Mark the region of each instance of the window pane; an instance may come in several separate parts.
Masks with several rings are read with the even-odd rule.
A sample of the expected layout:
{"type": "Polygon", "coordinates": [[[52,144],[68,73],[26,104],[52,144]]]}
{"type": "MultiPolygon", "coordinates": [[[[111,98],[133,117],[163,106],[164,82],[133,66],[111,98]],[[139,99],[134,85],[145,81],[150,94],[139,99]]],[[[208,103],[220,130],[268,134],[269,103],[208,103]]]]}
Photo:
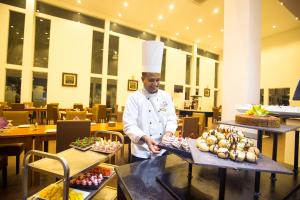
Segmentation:
{"type": "Polygon", "coordinates": [[[191,88],[187,87],[185,89],[185,100],[189,100],[190,96],[190,89],[191,88]]]}
{"type": "Polygon", "coordinates": [[[93,35],[92,52],[92,65],[91,72],[94,73],[98,74],[102,74],[102,70],[103,52],[103,47],[104,33],[95,31],[93,31],[93,35]]]}
{"type": "Polygon", "coordinates": [[[186,84],[189,85],[190,85],[190,75],[191,69],[190,71],[191,65],[191,57],[192,56],[188,55],[186,57],[186,84]]]}
{"type": "Polygon", "coordinates": [[[269,89],[269,105],[280,105],[289,106],[290,90],[290,88],[275,88],[273,89],[269,89]]]}
{"type": "Polygon", "coordinates": [[[5,96],[5,101],[9,103],[20,103],[21,82],[21,70],[15,70],[7,69],[6,72],[6,77],[5,96]]]}
{"type": "Polygon", "coordinates": [[[33,76],[32,101],[33,102],[35,107],[38,107],[46,105],[47,99],[47,73],[43,72],[33,72],[33,76]]]}
{"type": "Polygon", "coordinates": [[[23,42],[24,32],[25,14],[16,12],[10,11],[9,30],[8,48],[7,55],[7,63],[10,64],[22,65],[23,51],[23,42]]]}
{"type": "Polygon", "coordinates": [[[196,67],[196,86],[199,86],[199,82],[200,70],[200,58],[197,58],[196,67]]]}
{"type": "Polygon", "coordinates": [[[119,37],[118,37],[111,35],[109,37],[109,53],[108,58],[109,56],[108,63],[108,75],[113,75],[117,76],[118,74],[118,63],[119,45],[119,37]]]}
{"type": "Polygon", "coordinates": [[[47,19],[39,18],[37,16],[36,20],[36,24],[35,41],[34,63],[35,68],[36,67],[40,67],[47,68],[48,66],[49,47],[50,35],[50,29],[51,21],[47,19]]]}
{"type": "Polygon", "coordinates": [[[89,104],[91,108],[94,104],[101,104],[101,94],[102,80],[101,78],[91,77],[90,90],[90,99],[89,104]]]}
{"type": "Polygon", "coordinates": [[[161,73],[161,81],[165,81],[165,77],[166,65],[166,49],[164,49],[163,54],[162,62],[161,73]]]}
{"type": "Polygon", "coordinates": [[[106,105],[107,107],[114,108],[116,104],[117,92],[117,80],[108,79],[107,82],[107,92],[106,105]]]}

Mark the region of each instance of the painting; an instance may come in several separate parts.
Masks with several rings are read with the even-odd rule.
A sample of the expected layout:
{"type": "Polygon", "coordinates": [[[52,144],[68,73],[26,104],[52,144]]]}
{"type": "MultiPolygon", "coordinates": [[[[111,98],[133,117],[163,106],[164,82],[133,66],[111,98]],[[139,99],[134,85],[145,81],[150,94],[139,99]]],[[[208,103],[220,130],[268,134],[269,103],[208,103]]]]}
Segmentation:
{"type": "Polygon", "coordinates": [[[210,89],[208,88],[204,88],[204,97],[210,97],[210,89]]]}
{"type": "Polygon", "coordinates": [[[62,76],[62,86],[75,87],[77,87],[77,74],[71,73],[63,73],[62,76]]]}
{"type": "Polygon", "coordinates": [[[136,91],[138,88],[138,81],[136,80],[128,80],[128,91],[136,91]]]}

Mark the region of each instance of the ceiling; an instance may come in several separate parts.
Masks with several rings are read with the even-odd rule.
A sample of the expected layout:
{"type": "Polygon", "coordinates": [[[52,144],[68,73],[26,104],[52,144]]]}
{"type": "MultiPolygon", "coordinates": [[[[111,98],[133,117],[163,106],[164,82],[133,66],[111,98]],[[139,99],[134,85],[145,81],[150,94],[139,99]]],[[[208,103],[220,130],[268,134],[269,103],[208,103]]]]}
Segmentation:
{"type": "MultiPolygon", "coordinates": [[[[202,48],[219,53],[223,48],[223,31],[224,9],[224,0],[108,0],[41,0],[44,2],[61,7],[69,9],[96,17],[109,19],[118,23],[132,27],[137,29],[144,30],[182,42],[189,43],[197,43],[202,48]],[[218,13],[212,12],[215,8],[219,9],[218,13]],[[159,20],[159,15],[163,15],[163,19],[159,20]],[[173,9],[168,8],[172,3],[173,9]],[[124,2],[127,2],[127,6],[124,6],[124,2]]],[[[275,34],[300,27],[300,20],[296,20],[294,15],[281,3],[277,0],[262,0],[262,38],[275,34]]]]}

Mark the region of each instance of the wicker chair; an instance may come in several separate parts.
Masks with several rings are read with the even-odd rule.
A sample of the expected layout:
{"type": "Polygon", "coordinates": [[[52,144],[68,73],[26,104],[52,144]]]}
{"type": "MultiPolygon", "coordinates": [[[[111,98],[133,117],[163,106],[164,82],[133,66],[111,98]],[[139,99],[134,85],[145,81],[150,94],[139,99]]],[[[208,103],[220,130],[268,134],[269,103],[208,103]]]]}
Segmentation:
{"type": "Polygon", "coordinates": [[[67,120],[61,121],[63,120],[58,120],[57,123],[56,146],[56,153],[63,151],[69,148],[70,143],[74,141],[78,138],[89,137],[90,135],[90,121],[84,120],[67,120]]]}

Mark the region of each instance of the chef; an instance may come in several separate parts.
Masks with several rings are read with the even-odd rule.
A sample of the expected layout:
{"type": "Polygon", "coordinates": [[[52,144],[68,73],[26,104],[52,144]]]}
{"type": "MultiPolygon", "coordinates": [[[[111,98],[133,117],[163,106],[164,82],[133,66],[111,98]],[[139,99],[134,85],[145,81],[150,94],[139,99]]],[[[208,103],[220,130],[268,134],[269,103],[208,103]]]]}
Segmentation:
{"type": "Polygon", "coordinates": [[[160,76],[162,59],[164,44],[158,41],[145,41],[142,45],[142,73],[143,89],[137,91],[128,97],[123,116],[124,132],[131,140],[131,154],[132,162],[140,161],[164,154],[166,150],[160,150],[157,145],[161,140],[164,135],[170,136],[174,134],[177,127],[177,123],[174,104],[173,103],[170,94],[162,90],[159,90],[160,76]]]}

